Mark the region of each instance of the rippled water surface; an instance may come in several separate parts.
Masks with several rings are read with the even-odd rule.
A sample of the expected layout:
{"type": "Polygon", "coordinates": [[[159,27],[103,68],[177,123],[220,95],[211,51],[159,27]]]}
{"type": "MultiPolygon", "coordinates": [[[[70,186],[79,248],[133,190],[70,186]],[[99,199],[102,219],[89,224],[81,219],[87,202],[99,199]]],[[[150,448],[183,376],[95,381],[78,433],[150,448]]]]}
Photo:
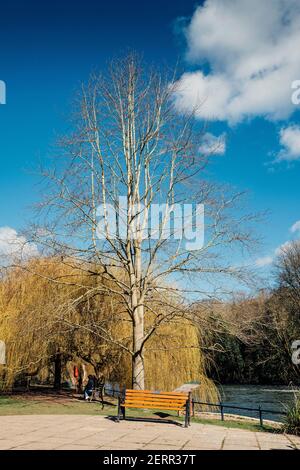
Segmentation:
{"type": "MultiPolygon", "coordinates": [[[[293,401],[295,393],[298,389],[294,387],[270,386],[242,385],[223,385],[220,389],[223,404],[226,404],[251,408],[257,408],[261,404],[262,409],[274,411],[285,411],[287,406],[293,401]]],[[[257,416],[257,412],[246,411],[230,409],[226,409],[226,411],[234,414],[242,414],[252,416],[257,416]]],[[[283,420],[284,416],[280,415],[273,415],[270,411],[262,414],[264,418],[279,421],[283,420]]]]}

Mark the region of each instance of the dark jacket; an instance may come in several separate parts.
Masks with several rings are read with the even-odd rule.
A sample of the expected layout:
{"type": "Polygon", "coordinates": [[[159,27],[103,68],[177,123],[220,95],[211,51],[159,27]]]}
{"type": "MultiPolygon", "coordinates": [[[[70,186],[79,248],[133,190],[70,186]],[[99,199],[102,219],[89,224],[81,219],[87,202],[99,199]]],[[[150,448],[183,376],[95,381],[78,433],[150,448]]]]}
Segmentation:
{"type": "Polygon", "coordinates": [[[85,388],[85,390],[94,390],[94,386],[95,386],[94,380],[93,378],[89,378],[85,388]]]}

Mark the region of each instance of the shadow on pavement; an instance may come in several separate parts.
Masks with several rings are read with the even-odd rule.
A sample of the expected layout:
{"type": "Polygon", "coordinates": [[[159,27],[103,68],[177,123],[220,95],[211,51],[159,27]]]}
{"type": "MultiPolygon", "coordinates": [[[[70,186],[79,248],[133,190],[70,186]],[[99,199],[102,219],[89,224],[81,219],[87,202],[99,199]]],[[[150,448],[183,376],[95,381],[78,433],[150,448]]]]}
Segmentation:
{"type": "MultiPolygon", "coordinates": [[[[126,417],[126,421],[141,422],[157,423],[172,424],[180,427],[184,427],[183,424],[177,421],[171,419],[159,418],[150,418],[142,417],[144,418],[132,417],[126,417]]],[[[124,421],[121,417],[119,422],[117,416],[112,416],[110,415],[105,418],[117,423],[120,422],[124,421]]]]}

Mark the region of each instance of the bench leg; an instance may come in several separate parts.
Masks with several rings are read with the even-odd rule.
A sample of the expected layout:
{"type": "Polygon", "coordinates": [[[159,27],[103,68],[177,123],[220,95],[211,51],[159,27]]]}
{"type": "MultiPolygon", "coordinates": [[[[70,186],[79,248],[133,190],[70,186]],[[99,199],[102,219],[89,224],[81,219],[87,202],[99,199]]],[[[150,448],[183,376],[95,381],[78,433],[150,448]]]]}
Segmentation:
{"type": "Polygon", "coordinates": [[[120,422],[121,410],[121,398],[122,397],[118,396],[118,410],[117,417],[117,421],[120,422]]]}
{"type": "Polygon", "coordinates": [[[126,417],[125,412],[125,408],[126,407],[122,406],[122,400],[120,396],[118,398],[118,408],[117,421],[120,422],[121,415],[124,421],[126,417]]]}
{"type": "Polygon", "coordinates": [[[190,411],[190,407],[191,405],[189,399],[186,403],[185,412],[185,427],[191,426],[190,425],[190,415],[191,415],[190,411]]]}
{"type": "Polygon", "coordinates": [[[190,427],[191,423],[191,418],[192,412],[194,417],[194,404],[192,399],[191,392],[189,392],[188,406],[189,410],[188,417],[188,424],[190,427]]]}
{"type": "Polygon", "coordinates": [[[185,412],[185,426],[187,429],[188,425],[188,403],[186,403],[185,412]]]}

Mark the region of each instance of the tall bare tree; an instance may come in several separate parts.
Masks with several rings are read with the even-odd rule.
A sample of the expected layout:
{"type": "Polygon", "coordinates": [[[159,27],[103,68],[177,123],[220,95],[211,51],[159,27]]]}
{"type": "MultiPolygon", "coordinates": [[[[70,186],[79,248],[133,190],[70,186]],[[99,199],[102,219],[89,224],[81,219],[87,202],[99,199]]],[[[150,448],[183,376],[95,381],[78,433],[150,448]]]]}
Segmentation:
{"type": "MultiPolygon", "coordinates": [[[[84,289],[77,301],[88,301],[93,297],[104,293],[120,300],[115,315],[119,315],[120,322],[129,321],[132,327],[132,338],[111,337],[111,331],[92,323],[88,326],[105,340],[126,350],[132,356],[132,382],[134,388],[144,389],[144,350],[148,339],[157,332],[159,326],[180,317],[196,320],[186,300],[186,295],[215,297],[217,286],[224,288],[224,276],[242,279],[245,272],[230,262],[232,244],[244,245],[251,239],[248,227],[249,217],[235,207],[241,194],[232,194],[229,188],[213,183],[207,170],[208,152],[200,153],[205,128],[194,120],[194,112],[179,115],[174,107],[173,95],[179,84],[175,79],[144,66],[132,53],[123,59],[112,62],[106,74],[93,74],[88,83],[81,88],[72,122],[73,130],[62,142],[62,151],[54,169],[44,171],[48,184],[45,201],[40,205],[45,215],[33,229],[33,241],[44,247],[46,253],[61,257],[64,262],[87,272],[95,277],[95,285],[84,289]],[[203,208],[205,204],[205,243],[203,239],[203,208]],[[101,275],[102,283],[96,280],[101,275]]],[[[70,306],[63,306],[60,313],[63,317],[70,306]]],[[[182,347],[188,347],[189,338],[182,347]]]]}

